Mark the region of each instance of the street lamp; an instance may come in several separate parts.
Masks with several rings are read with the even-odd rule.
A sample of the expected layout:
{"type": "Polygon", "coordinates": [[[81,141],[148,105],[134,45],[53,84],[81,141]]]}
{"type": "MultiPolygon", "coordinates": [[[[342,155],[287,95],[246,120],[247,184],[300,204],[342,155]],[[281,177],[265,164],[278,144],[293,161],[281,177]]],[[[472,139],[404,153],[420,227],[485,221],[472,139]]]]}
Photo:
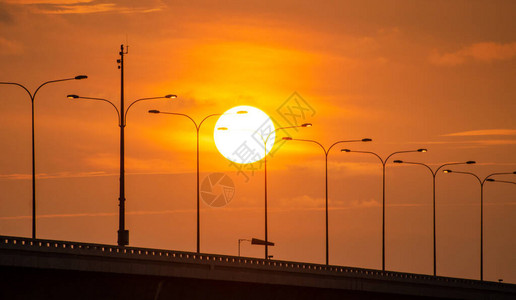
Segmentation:
{"type": "Polygon", "coordinates": [[[421,148],[422,149],[400,151],[394,152],[387,156],[385,160],[383,159],[376,153],[368,151],[356,151],[348,149],[341,149],[341,152],[346,152],[361,153],[370,154],[376,156],[380,161],[382,165],[382,175],[383,181],[382,188],[383,186],[382,193],[382,270],[385,271],[385,176],[386,164],[389,158],[396,154],[416,152],[427,152],[427,149],[421,148]]]}
{"type": "Polygon", "coordinates": [[[119,221],[118,240],[117,242],[119,246],[126,246],[129,242],[129,231],[125,229],[125,157],[125,136],[124,131],[126,124],[126,119],[129,109],[136,103],[142,101],[160,99],[168,99],[177,98],[177,96],[172,94],[164,95],[166,96],[143,98],[133,101],[125,110],[124,105],[123,96],[121,99],[120,111],[112,101],[103,98],[85,97],[72,94],[66,97],[70,99],[82,99],[102,101],[106,102],[113,106],[118,116],[118,125],[120,128],[120,177],[119,200],[119,221]]]}
{"type": "Polygon", "coordinates": [[[329,241],[328,218],[328,155],[331,149],[336,145],[341,143],[354,142],[369,142],[373,139],[368,138],[353,140],[348,140],[338,141],[334,143],[327,149],[320,143],[314,140],[298,139],[294,139],[290,137],[284,137],[283,140],[289,140],[314,143],[320,146],[324,152],[325,156],[325,213],[326,245],[326,265],[330,264],[329,263],[329,241]]]}
{"type": "Polygon", "coordinates": [[[417,165],[421,165],[425,167],[429,170],[432,175],[433,179],[433,236],[433,275],[436,276],[436,208],[436,203],[435,199],[436,191],[436,176],[439,170],[445,166],[453,165],[468,164],[474,164],[477,162],[473,161],[447,163],[440,165],[434,172],[431,167],[423,163],[415,162],[408,162],[400,160],[394,160],[393,163],[401,163],[417,165]]]}
{"type": "MultiPolygon", "coordinates": [[[[265,259],[269,259],[268,250],[268,246],[274,245],[273,243],[269,242],[268,237],[268,201],[267,178],[267,143],[272,134],[280,130],[303,127],[303,128],[312,126],[312,123],[304,123],[304,124],[292,126],[282,127],[277,128],[269,133],[265,139],[259,132],[258,134],[262,140],[264,144],[264,211],[265,219],[264,217],[265,229],[265,240],[260,244],[265,246],[265,259]]],[[[228,130],[228,127],[219,127],[218,130],[228,130]]],[[[253,240],[259,241],[257,238],[253,240]]]]}
{"type": "Polygon", "coordinates": [[[310,123],[304,123],[304,124],[293,126],[281,127],[277,128],[269,133],[265,139],[263,137],[261,134],[259,134],[264,144],[264,188],[265,220],[265,259],[269,259],[268,250],[269,243],[268,236],[268,201],[267,178],[267,143],[271,135],[277,131],[282,130],[294,128],[306,127],[310,127],[313,125],[310,123]]]}
{"type": "MultiPolygon", "coordinates": [[[[162,112],[158,110],[149,110],[148,113],[159,114],[164,114],[182,116],[187,118],[192,121],[196,129],[196,133],[197,147],[196,149],[197,153],[197,189],[196,187],[197,193],[197,253],[200,253],[200,203],[199,174],[199,134],[201,126],[205,120],[211,117],[217,116],[221,116],[223,114],[213,114],[206,116],[198,125],[193,118],[188,115],[180,113],[168,112],[162,112]]],[[[247,114],[247,111],[238,111],[237,114],[247,114]]]]}
{"type": "Polygon", "coordinates": [[[481,214],[480,219],[481,219],[480,230],[480,280],[483,281],[483,194],[484,184],[487,182],[494,182],[495,180],[489,177],[496,175],[501,175],[516,174],[516,171],[508,173],[507,172],[501,173],[493,173],[487,176],[482,180],[475,174],[470,172],[463,172],[451,170],[448,169],[443,171],[443,173],[451,173],[464,174],[468,175],[473,176],[477,179],[480,185],[480,209],[481,214]]]}
{"type": "Polygon", "coordinates": [[[48,81],[43,83],[37,87],[33,94],[23,85],[18,83],[12,82],[0,82],[0,84],[11,85],[15,85],[20,87],[24,89],[28,94],[30,98],[31,102],[31,113],[32,135],[32,238],[35,239],[36,237],[36,194],[35,171],[35,112],[34,101],[37,93],[43,86],[48,84],[53,83],[72,80],[80,80],[89,78],[85,75],[79,75],[74,77],[62,79],[48,81]]]}

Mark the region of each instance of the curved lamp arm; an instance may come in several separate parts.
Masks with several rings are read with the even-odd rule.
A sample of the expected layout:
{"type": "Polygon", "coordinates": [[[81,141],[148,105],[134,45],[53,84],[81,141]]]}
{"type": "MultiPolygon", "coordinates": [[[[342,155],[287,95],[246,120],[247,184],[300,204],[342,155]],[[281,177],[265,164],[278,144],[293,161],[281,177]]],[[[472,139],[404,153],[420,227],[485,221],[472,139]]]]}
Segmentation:
{"type": "Polygon", "coordinates": [[[320,143],[314,140],[302,139],[294,139],[290,137],[283,137],[283,140],[291,140],[296,141],[309,142],[314,143],[320,146],[326,155],[327,153],[325,147],[320,143]]]}
{"type": "Polygon", "coordinates": [[[182,116],[187,118],[191,121],[193,122],[194,126],[195,126],[197,130],[200,126],[198,126],[194,119],[188,115],[182,113],[166,112],[162,112],[158,110],[150,110],[147,112],[155,114],[164,114],[173,115],[182,116]]]}
{"type": "Polygon", "coordinates": [[[415,150],[411,150],[399,151],[391,153],[388,157],[387,155],[386,159],[383,162],[384,166],[388,161],[388,159],[392,156],[396,154],[406,153],[419,152],[427,152],[427,149],[423,148],[415,150]]]}
{"type": "Polygon", "coordinates": [[[32,99],[34,99],[38,91],[45,85],[52,83],[60,82],[64,81],[75,80],[80,80],[89,78],[85,75],[80,75],[70,78],[61,79],[53,80],[45,82],[38,87],[35,91],[32,97],[32,99]]]}
{"type": "Polygon", "coordinates": [[[355,153],[361,153],[370,154],[375,156],[379,159],[383,166],[384,162],[383,159],[376,153],[375,152],[365,151],[356,151],[348,149],[341,149],[341,152],[345,152],[350,153],[350,152],[355,153]]]}
{"type": "Polygon", "coordinates": [[[276,131],[282,130],[294,128],[305,127],[310,127],[313,125],[310,123],[305,123],[301,125],[289,126],[276,128],[275,130],[270,132],[265,140],[264,141],[263,136],[260,135],[261,138],[265,145],[267,144],[268,140],[272,134],[278,132],[276,131]]]}
{"type": "Polygon", "coordinates": [[[443,170],[443,173],[453,173],[464,174],[468,175],[473,176],[477,179],[481,186],[482,185],[483,185],[487,178],[483,180],[480,179],[476,174],[469,172],[464,172],[451,170],[447,169],[448,170],[443,170]]]}
{"type": "Polygon", "coordinates": [[[159,97],[154,97],[144,98],[138,99],[134,101],[129,105],[124,113],[124,121],[125,119],[123,126],[125,126],[128,110],[136,103],[142,101],[152,100],[157,99],[162,99],[166,98],[168,99],[173,98],[177,98],[177,96],[172,94],[168,94],[170,95],[167,95],[159,97]]]}
{"type": "Polygon", "coordinates": [[[433,176],[436,176],[439,170],[445,166],[453,165],[468,164],[474,164],[476,163],[475,161],[459,162],[447,163],[440,165],[434,172],[431,168],[431,167],[423,163],[415,162],[408,162],[400,160],[395,160],[394,163],[399,163],[412,164],[425,166],[428,170],[429,169],[433,176]]]}
{"type": "Polygon", "coordinates": [[[29,90],[24,86],[22,84],[11,82],[0,82],[0,84],[10,85],[14,85],[18,86],[22,88],[28,93],[30,98],[31,98],[31,102],[33,100],[33,96],[29,90]]]}
{"type": "Polygon", "coordinates": [[[498,182],[502,183],[515,184],[516,186],[516,182],[509,181],[499,180],[498,180],[491,179],[487,181],[498,182]]]}
{"type": "Polygon", "coordinates": [[[360,140],[346,140],[338,141],[334,143],[328,148],[327,153],[329,153],[332,148],[336,145],[341,143],[354,142],[369,142],[373,140],[369,138],[364,138],[360,140]]]}
{"type": "Polygon", "coordinates": [[[118,118],[118,123],[120,127],[122,127],[121,120],[120,112],[116,106],[110,101],[106,99],[101,98],[87,97],[82,97],[77,95],[71,94],[72,95],[67,95],[67,98],[72,99],[85,99],[90,100],[103,101],[109,103],[116,111],[118,118]]]}
{"type": "Polygon", "coordinates": [[[493,173],[485,177],[484,182],[490,178],[491,176],[498,175],[505,175],[516,174],[516,171],[512,172],[507,172],[497,173],[493,173]]]}
{"type": "Polygon", "coordinates": [[[43,83],[39,86],[38,86],[33,94],[23,85],[18,83],[12,82],[0,82],[0,84],[13,85],[14,85],[18,86],[22,88],[28,93],[30,98],[31,98],[31,101],[34,101],[36,95],[39,90],[44,86],[48,84],[58,82],[72,80],[79,80],[89,78],[85,75],[79,75],[72,78],[59,79],[55,80],[48,81],[43,83]]]}

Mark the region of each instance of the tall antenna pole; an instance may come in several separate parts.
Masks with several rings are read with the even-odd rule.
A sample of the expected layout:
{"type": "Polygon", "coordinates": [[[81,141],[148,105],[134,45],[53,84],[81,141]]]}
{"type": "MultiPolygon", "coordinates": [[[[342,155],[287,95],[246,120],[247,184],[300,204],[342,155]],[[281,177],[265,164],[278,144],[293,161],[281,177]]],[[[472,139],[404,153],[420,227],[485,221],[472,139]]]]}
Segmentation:
{"type": "Polygon", "coordinates": [[[120,104],[120,125],[119,123],[120,131],[120,175],[119,212],[119,219],[118,242],[118,246],[124,246],[128,245],[129,241],[129,231],[125,229],[125,163],[124,159],[125,155],[125,146],[124,137],[125,119],[124,96],[124,60],[123,62],[124,54],[129,53],[124,51],[124,45],[122,44],[119,54],[120,58],[118,61],[119,65],[118,67],[121,72],[121,81],[120,104]]]}

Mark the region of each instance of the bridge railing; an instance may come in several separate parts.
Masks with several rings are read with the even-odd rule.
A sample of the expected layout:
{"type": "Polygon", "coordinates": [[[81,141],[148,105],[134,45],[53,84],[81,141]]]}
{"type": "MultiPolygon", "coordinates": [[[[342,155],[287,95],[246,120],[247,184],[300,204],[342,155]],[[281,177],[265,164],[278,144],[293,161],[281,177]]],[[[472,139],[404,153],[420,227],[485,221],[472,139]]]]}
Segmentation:
{"type": "Polygon", "coordinates": [[[495,282],[490,282],[457,278],[390,271],[340,266],[298,262],[274,260],[246,257],[239,257],[224,255],[167,250],[133,247],[122,247],[111,245],[65,241],[36,239],[7,236],[0,236],[0,249],[13,249],[23,251],[54,252],[68,254],[110,257],[138,259],[149,261],[155,261],[212,265],[222,265],[236,267],[255,268],[288,272],[300,272],[319,275],[342,276],[377,279],[387,279],[391,281],[406,281],[426,283],[431,283],[439,282],[444,285],[460,285],[485,288],[491,286],[498,288],[502,285],[515,287],[511,284],[502,284],[495,282]]]}

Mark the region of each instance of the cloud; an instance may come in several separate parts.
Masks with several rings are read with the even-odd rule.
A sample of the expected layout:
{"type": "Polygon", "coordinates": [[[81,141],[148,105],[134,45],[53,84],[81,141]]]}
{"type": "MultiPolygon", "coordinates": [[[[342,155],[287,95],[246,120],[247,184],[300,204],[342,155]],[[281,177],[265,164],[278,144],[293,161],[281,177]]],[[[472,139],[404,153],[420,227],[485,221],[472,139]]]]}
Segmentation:
{"type": "MultiPolygon", "coordinates": [[[[51,214],[41,214],[37,215],[36,219],[74,218],[83,217],[110,217],[117,216],[119,212],[94,212],[92,213],[73,213],[51,214]]],[[[143,216],[162,215],[166,215],[186,213],[190,214],[196,211],[195,209],[177,209],[173,210],[143,211],[127,211],[125,215],[143,216]]],[[[347,210],[353,208],[358,208],[381,207],[380,203],[373,199],[369,200],[371,201],[358,202],[351,206],[329,207],[329,211],[334,211],[347,210]]],[[[308,210],[313,211],[323,211],[325,207],[315,208],[301,208],[291,207],[289,208],[270,209],[271,212],[294,211],[304,211],[308,210]]],[[[33,217],[30,215],[24,215],[20,216],[1,216],[0,220],[4,221],[13,220],[27,220],[33,217]]],[[[239,211],[248,211],[261,210],[262,206],[258,207],[232,208],[225,207],[224,210],[239,211]]],[[[515,206],[516,202],[502,202],[498,203],[487,203],[483,205],[496,207],[515,206]]],[[[387,207],[419,207],[428,206],[430,205],[414,204],[392,204],[387,207]]],[[[442,206],[476,206],[478,205],[473,203],[461,204],[451,204],[447,203],[442,206]]]]}
{"type": "Polygon", "coordinates": [[[165,8],[165,5],[159,0],[144,1],[128,4],[123,1],[113,0],[109,1],[103,0],[65,0],[61,1],[57,0],[8,0],[7,3],[12,4],[30,6],[33,12],[41,14],[83,14],[104,13],[108,12],[117,13],[146,13],[159,11],[165,8]]]}
{"type": "Polygon", "coordinates": [[[460,132],[447,134],[443,135],[444,136],[489,136],[510,135],[516,135],[516,130],[512,129],[489,129],[487,130],[477,130],[460,132]]]}
{"type": "Polygon", "coordinates": [[[411,142],[409,143],[416,144],[439,145],[458,145],[454,147],[461,148],[477,148],[489,146],[512,145],[516,145],[516,140],[489,139],[481,140],[457,141],[437,141],[415,142],[411,142]]]}
{"type": "MultiPolygon", "coordinates": [[[[276,201],[277,206],[271,210],[278,211],[298,211],[315,210],[319,211],[321,210],[325,210],[325,198],[321,197],[314,197],[307,195],[302,195],[291,198],[282,198],[276,201]]],[[[361,208],[368,208],[381,207],[380,202],[375,199],[363,200],[365,199],[356,199],[349,201],[350,200],[343,201],[335,198],[329,208],[331,210],[343,210],[361,208]]]]}
{"type": "Polygon", "coordinates": [[[477,140],[472,142],[479,145],[487,146],[496,145],[516,145],[516,140],[477,140]]]}
{"type": "MultiPolygon", "coordinates": [[[[106,217],[115,216],[119,213],[108,212],[110,213],[104,212],[98,212],[96,213],[75,213],[53,214],[41,214],[36,217],[36,219],[66,218],[89,217],[106,217]]],[[[185,213],[192,212],[196,211],[192,209],[188,210],[183,210],[180,209],[176,210],[171,210],[149,211],[132,211],[126,212],[126,215],[152,215],[166,214],[185,213]]],[[[10,216],[0,217],[0,220],[8,220],[31,219],[32,216],[25,215],[27,216],[10,216]]]]}
{"type": "Polygon", "coordinates": [[[94,1],[92,0],[3,0],[7,3],[12,4],[26,5],[37,4],[50,4],[63,5],[67,5],[81,3],[88,3],[94,1]]]}
{"type": "Polygon", "coordinates": [[[513,59],[516,55],[516,42],[501,44],[503,43],[487,42],[480,43],[476,43],[465,47],[455,52],[447,53],[442,53],[434,52],[430,57],[431,62],[438,65],[448,65],[452,66],[466,63],[470,61],[489,62],[507,60],[513,59]]]}

